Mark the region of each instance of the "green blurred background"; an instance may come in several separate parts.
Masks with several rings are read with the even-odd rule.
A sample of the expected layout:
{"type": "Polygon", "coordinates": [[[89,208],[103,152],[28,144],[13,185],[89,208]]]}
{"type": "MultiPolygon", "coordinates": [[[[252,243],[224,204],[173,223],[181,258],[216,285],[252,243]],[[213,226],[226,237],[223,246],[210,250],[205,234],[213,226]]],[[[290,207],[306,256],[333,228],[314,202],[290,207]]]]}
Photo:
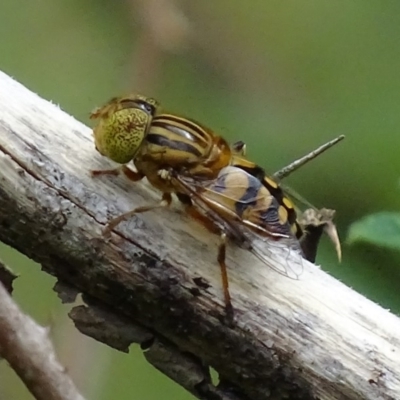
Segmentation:
{"type": "MultiPolygon", "coordinates": [[[[0,6],[0,68],[45,98],[54,102],[83,122],[89,123],[88,112],[113,96],[138,91],[158,98],[166,108],[200,120],[232,141],[242,139],[248,143],[248,155],[270,171],[274,171],[340,133],[347,135],[344,142],[290,177],[289,184],[318,207],[324,206],[336,209],[338,227],[343,240],[351,223],[365,215],[379,210],[397,210],[399,197],[400,97],[400,2],[299,0],[261,1],[225,0],[213,1],[133,0],[118,1],[94,0],[55,1],[51,0],[3,0],[0,6]]],[[[78,333],[67,318],[68,306],[61,306],[52,289],[54,279],[41,272],[39,266],[0,244],[0,257],[21,275],[16,284],[15,297],[23,309],[41,323],[49,325],[59,356],[87,399],[189,399],[193,397],[147,364],[138,348],[133,346],[130,355],[120,354],[78,333]]],[[[317,261],[333,275],[395,313],[400,313],[400,302],[398,293],[399,261],[397,254],[364,246],[344,246],[343,263],[338,264],[332,247],[325,238],[317,261]]],[[[0,399],[23,400],[32,398],[3,360],[0,364],[0,399]]]]}

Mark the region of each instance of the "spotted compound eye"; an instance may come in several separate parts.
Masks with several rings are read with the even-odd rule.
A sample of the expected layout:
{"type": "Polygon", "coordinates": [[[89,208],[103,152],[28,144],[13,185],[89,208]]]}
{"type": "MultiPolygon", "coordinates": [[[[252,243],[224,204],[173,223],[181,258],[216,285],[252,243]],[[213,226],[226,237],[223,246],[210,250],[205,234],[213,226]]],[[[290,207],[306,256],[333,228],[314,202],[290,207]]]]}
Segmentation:
{"type": "Polygon", "coordinates": [[[94,129],[95,145],[99,153],[118,163],[125,164],[132,160],[142,144],[147,132],[151,116],[140,108],[136,106],[132,108],[124,108],[112,113],[108,114],[100,120],[98,125],[94,129]]]}

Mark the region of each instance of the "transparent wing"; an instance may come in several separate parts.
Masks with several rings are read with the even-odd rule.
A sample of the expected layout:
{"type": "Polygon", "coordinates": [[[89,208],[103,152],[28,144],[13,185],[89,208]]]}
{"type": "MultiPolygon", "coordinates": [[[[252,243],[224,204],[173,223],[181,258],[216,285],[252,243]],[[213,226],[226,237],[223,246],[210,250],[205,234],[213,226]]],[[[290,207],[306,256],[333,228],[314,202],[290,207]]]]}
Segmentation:
{"type": "Polygon", "coordinates": [[[251,240],[251,249],[249,249],[260,261],[280,274],[295,280],[299,278],[303,271],[303,258],[299,243],[295,238],[285,238],[275,241],[270,238],[253,237],[251,240]]]}
{"type": "Polygon", "coordinates": [[[199,180],[177,174],[173,175],[174,184],[178,187],[179,191],[189,196],[195,208],[208,218],[219,229],[227,233],[230,238],[237,242],[240,246],[249,250],[262,262],[279,273],[296,280],[303,271],[302,257],[299,243],[290,230],[290,225],[279,214],[279,204],[263,185],[260,181],[238,167],[227,167],[222,170],[215,180],[199,180]]]}

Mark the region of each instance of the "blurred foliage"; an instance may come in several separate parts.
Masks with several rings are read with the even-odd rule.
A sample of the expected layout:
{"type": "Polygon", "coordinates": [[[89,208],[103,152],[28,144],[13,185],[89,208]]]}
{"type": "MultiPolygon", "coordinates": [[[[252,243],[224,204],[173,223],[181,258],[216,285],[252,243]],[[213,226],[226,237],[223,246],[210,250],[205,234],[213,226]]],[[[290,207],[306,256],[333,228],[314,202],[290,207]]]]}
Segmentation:
{"type": "MultiPolygon", "coordinates": [[[[194,2],[174,0],[129,0],[112,2],[104,0],[37,1],[3,0],[0,7],[0,68],[42,96],[59,104],[68,112],[88,124],[88,112],[114,95],[137,91],[156,97],[169,109],[192,117],[203,122],[231,140],[241,139],[247,142],[248,155],[272,172],[339,134],[346,134],[346,141],[294,174],[288,181],[294,188],[318,207],[336,208],[338,227],[343,237],[349,225],[363,216],[383,209],[399,210],[398,193],[392,189],[399,176],[400,120],[400,54],[398,45],[400,34],[400,2],[392,0],[384,2],[310,0],[256,1],[222,0],[215,2],[194,2]]],[[[188,399],[193,398],[145,363],[139,349],[133,347],[131,356],[122,355],[78,334],[66,318],[67,306],[61,306],[51,289],[55,279],[39,272],[40,267],[2,245],[0,257],[22,275],[15,283],[15,296],[22,308],[41,323],[50,325],[60,357],[86,396],[93,399],[188,399]]],[[[399,257],[364,245],[344,246],[343,264],[337,265],[332,247],[324,241],[318,261],[325,269],[348,284],[396,313],[400,313],[400,302],[398,297],[399,257]]],[[[0,398],[24,400],[32,398],[3,361],[0,365],[0,398]]],[[[375,220],[376,229],[384,228],[381,220],[375,220]]],[[[394,243],[395,239],[388,230],[388,242],[394,243]]]]}
{"type": "Polygon", "coordinates": [[[400,250],[400,213],[388,212],[382,212],[369,215],[352,224],[349,230],[349,233],[347,239],[348,243],[365,243],[374,245],[391,250],[400,250]]]}

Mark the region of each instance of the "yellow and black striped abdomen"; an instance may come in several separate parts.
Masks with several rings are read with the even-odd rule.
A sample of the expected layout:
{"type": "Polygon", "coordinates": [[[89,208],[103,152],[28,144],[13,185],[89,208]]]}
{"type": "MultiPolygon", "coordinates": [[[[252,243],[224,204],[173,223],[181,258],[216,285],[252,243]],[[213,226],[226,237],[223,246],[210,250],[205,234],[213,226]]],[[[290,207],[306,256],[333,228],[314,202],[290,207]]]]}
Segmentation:
{"type": "Polygon", "coordinates": [[[266,175],[264,169],[252,162],[239,156],[233,156],[232,161],[232,165],[243,170],[261,182],[261,183],[274,198],[279,206],[279,213],[282,220],[287,220],[291,228],[291,233],[299,239],[303,234],[301,227],[297,220],[297,214],[292,202],[285,194],[279,184],[267,176],[266,175]]]}
{"type": "Polygon", "coordinates": [[[285,195],[281,187],[274,181],[266,175],[262,181],[263,184],[274,197],[277,201],[280,206],[280,211],[283,219],[283,215],[286,215],[287,220],[291,227],[292,233],[299,239],[302,237],[303,233],[302,229],[299,223],[298,224],[297,214],[295,210],[294,205],[290,199],[285,195]]]}
{"type": "Polygon", "coordinates": [[[288,213],[286,209],[259,179],[249,174],[241,168],[231,166],[222,170],[217,179],[212,182],[207,188],[203,194],[208,200],[229,210],[245,223],[253,227],[255,231],[263,232],[267,235],[276,234],[291,236],[293,235],[292,227],[288,220],[288,213]]]}

